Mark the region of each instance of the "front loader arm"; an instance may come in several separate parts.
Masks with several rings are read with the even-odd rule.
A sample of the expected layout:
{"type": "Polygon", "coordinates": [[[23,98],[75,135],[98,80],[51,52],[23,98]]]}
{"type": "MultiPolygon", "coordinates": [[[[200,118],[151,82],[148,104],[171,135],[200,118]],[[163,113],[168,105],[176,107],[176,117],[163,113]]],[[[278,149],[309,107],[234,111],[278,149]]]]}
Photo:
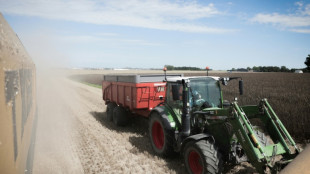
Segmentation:
{"type": "Polygon", "coordinates": [[[299,150],[296,145],[294,141],[289,134],[282,123],[274,112],[266,99],[263,99],[258,106],[249,106],[239,107],[236,101],[232,103],[231,108],[231,114],[232,116],[229,122],[233,125],[234,132],[238,140],[245,152],[249,160],[259,173],[264,173],[268,168],[272,171],[277,172],[285,166],[282,165],[288,163],[298,154],[299,150]],[[271,135],[272,141],[277,143],[265,145],[258,141],[259,140],[251,123],[247,115],[255,115],[255,117],[260,118],[267,127],[268,134],[271,135]],[[290,142],[290,145],[297,149],[295,154],[290,151],[289,146],[286,142],[290,142]],[[275,157],[282,155],[283,157],[279,162],[275,162],[275,157]]]}

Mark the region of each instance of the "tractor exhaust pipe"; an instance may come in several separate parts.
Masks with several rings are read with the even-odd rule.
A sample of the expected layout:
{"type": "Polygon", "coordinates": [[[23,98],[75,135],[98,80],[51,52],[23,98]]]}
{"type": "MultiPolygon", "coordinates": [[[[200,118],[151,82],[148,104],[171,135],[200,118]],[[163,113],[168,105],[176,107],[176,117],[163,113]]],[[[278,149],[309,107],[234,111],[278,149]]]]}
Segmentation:
{"type": "Polygon", "coordinates": [[[182,115],[181,114],[182,122],[182,127],[181,136],[181,140],[183,140],[190,135],[190,126],[189,105],[187,100],[188,96],[188,91],[189,83],[187,82],[183,79],[182,82],[183,86],[182,101],[183,99],[182,115]]]}

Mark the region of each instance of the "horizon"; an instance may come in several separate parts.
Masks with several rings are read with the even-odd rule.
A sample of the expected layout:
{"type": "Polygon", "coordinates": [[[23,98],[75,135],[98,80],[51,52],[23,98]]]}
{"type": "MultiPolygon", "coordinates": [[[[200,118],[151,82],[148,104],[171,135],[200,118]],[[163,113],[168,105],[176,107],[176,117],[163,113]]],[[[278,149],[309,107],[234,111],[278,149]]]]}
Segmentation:
{"type": "MultiPolygon", "coordinates": [[[[113,67],[109,68],[105,67],[99,67],[95,68],[91,67],[64,67],[65,69],[88,70],[163,70],[164,67],[167,67],[165,66],[162,68],[157,67],[152,68],[148,68],[130,67],[125,67],[117,68],[113,67]]],[[[222,69],[214,69],[210,68],[208,71],[240,71],[240,69],[247,69],[248,67],[239,67],[240,68],[222,69]]],[[[205,68],[200,68],[201,69],[193,70],[189,70],[191,69],[186,70],[180,69],[166,70],[169,71],[207,71],[205,68]]],[[[306,68],[291,68],[290,71],[295,70],[303,70],[306,68]]],[[[276,66],[256,66],[257,68],[260,67],[276,67],[281,68],[281,65],[280,67],[276,66]]],[[[186,66],[178,66],[178,68],[183,67],[188,67],[186,66]]],[[[253,67],[249,67],[250,69],[251,70],[253,70],[253,67]]],[[[189,67],[192,68],[198,68],[200,67],[189,67]]],[[[253,71],[255,72],[261,72],[259,71],[253,71]]]]}

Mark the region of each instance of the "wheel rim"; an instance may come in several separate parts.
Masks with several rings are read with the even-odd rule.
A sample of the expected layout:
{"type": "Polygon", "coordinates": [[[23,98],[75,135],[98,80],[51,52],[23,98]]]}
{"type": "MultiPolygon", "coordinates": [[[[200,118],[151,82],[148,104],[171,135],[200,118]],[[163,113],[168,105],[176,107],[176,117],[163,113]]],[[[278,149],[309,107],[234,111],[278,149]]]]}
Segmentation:
{"type": "Polygon", "coordinates": [[[155,121],[152,126],[152,137],[154,144],[155,145],[157,149],[162,149],[164,145],[164,134],[163,129],[161,125],[158,121],[155,121]]]}
{"type": "Polygon", "coordinates": [[[193,150],[189,153],[188,160],[189,166],[192,172],[192,173],[197,174],[201,174],[203,170],[202,161],[202,160],[199,154],[194,150],[193,150]]]}

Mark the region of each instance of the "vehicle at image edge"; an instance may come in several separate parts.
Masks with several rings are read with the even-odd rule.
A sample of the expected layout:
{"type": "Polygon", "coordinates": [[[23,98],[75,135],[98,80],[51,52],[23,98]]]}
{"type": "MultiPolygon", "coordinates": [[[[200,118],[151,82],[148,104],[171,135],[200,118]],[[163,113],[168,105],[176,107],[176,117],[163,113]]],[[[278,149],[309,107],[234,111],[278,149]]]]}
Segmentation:
{"type": "Polygon", "coordinates": [[[36,87],[36,67],[34,63],[17,35],[7,22],[1,13],[0,14],[0,72],[0,173],[5,174],[26,173],[24,174],[32,173],[35,148],[36,132],[38,116],[37,108],[36,87]]]}
{"type": "Polygon", "coordinates": [[[230,80],[239,79],[239,91],[241,96],[243,92],[243,80],[239,77],[214,77],[210,76],[190,77],[184,77],[181,75],[166,75],[166,71],[164,75],[105,75],[102,86],[103,92],[103,99],[107,105],[107,117],[109,121],[113,121],[117,126],[125,126],[128,122],[130,114],[134,114],[149,117],[149,135],[153,150],[160,156],[167,157],[174,155],[176,153],[181,153],[184,158],[184,162],[188,173],[222,173],[224,164],[238,164],[245,161],[249,161],[256,169],[260,173],[270,172],[277,173],[290,162],[299,154],[300,150],[275,113],[266,99],[262,99],[258,105],[239,106],[236,100],[230,103],[224,100],[221,89],[221,85],[227,85],[230,80]],[[259,123],[264,126],[255,126],[249,120],[255,120],[254,123],[259,123]],[[265,135],[266,132],[270,138],[265,135]]]}

